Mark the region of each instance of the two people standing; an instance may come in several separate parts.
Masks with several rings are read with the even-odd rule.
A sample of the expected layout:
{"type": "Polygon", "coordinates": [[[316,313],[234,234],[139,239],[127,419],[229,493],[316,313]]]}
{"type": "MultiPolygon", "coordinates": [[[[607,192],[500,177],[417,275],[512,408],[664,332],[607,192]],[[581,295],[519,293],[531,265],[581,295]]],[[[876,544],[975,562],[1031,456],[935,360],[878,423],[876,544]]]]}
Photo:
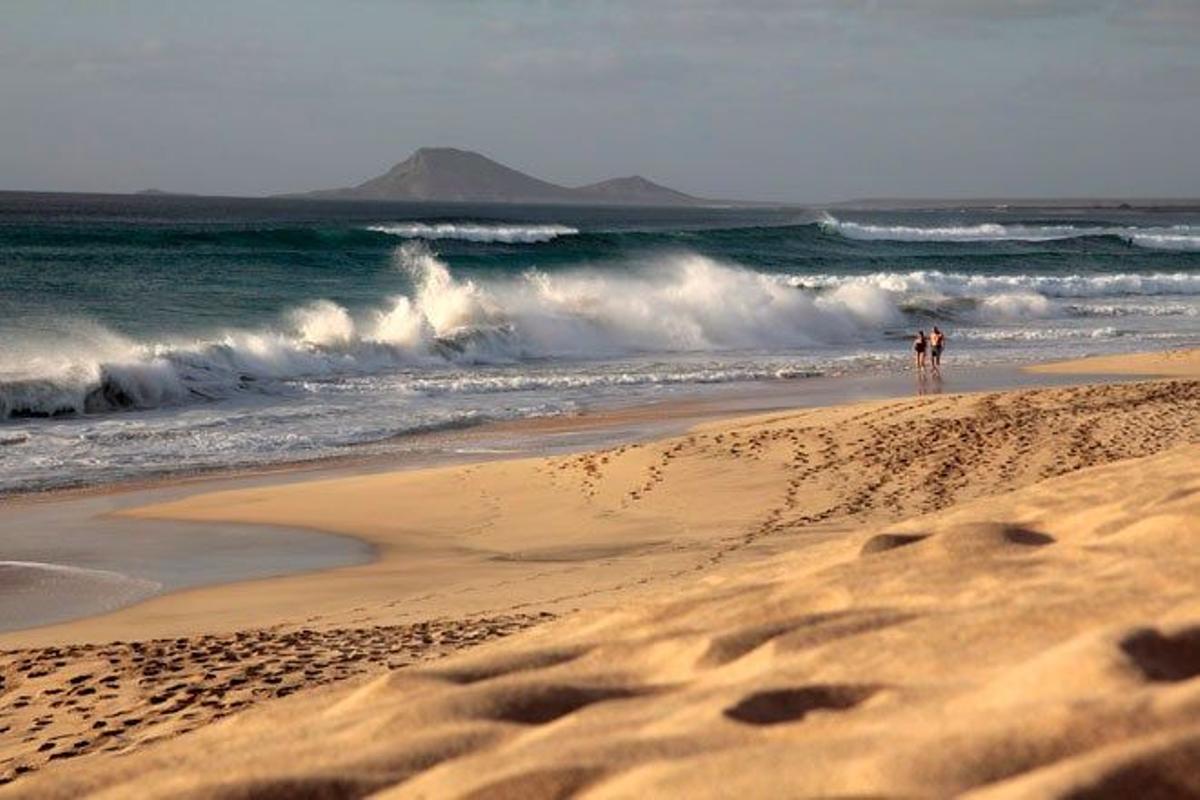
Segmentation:
{"type": "Polygon", "coordinates": [[[941,356],[945,345],[946,337],[936,325],[931,333],[927,338],[924,330],[920,330],[914,340],[913,347],[915,358],[915,365],[918,370],[924,371],[926,364],[926,355],[928,350],[929,362],[933,372],[940,373],[941,356]]]}

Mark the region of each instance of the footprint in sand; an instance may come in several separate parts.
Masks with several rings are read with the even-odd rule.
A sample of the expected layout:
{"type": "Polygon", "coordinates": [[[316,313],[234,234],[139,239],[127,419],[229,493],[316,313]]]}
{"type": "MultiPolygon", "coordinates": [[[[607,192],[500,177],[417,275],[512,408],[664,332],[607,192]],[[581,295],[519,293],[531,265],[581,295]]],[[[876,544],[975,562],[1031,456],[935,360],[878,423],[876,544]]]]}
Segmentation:
{"type": "Polygon", "coordinates": [[[723,712],[726,717],[742,723],[754,725],[772,725],[803,720],[809,714],[816,711],[846,711],[859,705],[877,693],[883,687],[871,685],[852,685],[830,684],[757,692],[746,697],[723,712]]]}

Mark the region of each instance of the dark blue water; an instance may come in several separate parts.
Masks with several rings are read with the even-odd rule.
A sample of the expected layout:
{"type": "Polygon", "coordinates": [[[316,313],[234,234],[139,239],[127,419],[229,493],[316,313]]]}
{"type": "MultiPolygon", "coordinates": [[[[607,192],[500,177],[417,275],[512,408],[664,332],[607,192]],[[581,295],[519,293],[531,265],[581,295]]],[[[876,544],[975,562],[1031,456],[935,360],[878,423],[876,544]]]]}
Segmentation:
{"type": "Polygon", "coordinates": [[[790,378],[816,373],[895,368],[907,358],[907,339],[916,328],[939,324],[950,333],[950,363],[1026,360],[1195,342],[1200,311],[1200,214],[1175,211],[964,210],[860,212],[789,209],[634,209],[0,193],[0,490],[113,479],[186,466],[204,467],[317,457],[411,431],[506,417],[563,412],[610,396],[655,396],[703,383],[790,378]]]}

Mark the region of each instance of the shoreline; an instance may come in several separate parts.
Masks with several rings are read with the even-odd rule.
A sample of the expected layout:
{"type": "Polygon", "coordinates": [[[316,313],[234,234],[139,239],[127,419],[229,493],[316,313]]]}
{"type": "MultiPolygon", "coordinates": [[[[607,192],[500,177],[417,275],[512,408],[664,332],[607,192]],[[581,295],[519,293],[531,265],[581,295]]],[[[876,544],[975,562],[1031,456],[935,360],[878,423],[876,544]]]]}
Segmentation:
{"type": "MultiPolygon", "coordinates": [[[[357,566],[183,590],[104,615],[1,637],[0,672],[6,679],[0,726],[28,732],[0,746],[0,779],[55,798],[102,786],[133,795],[167,775],[190,786],[293,786],[314,768],[332,780],[413,750],[413,767],[387,773],[385,786],[412,780],[411,792],[442,795],[450,785],[485,787],[518,769],[536,775],[563,755],[614,741],[589,757],[613,780],[640,780],[636,765],[655,748],[619,745],[611,730],[713,756],[778,741],[832,758],[858,736],[879,736],[873,718],[931,745],[881,767],[885,785],[964,791],[980,779],[962,771],[904,773],[903,767],[974,745],[975,735],[938,744],[942,723],[913,729],[909,715],[964,714],[964,732],[988,729],[995,708],[1011,714],[995,724],[1027,726],[1029,681],[1044,695],[1076,682],[1041,677],[1060,661],[1115,703],[1122,695],[1106,683],[1116,666],[1077,666],[1075,636],[1129,636],[1152,629],[1172,647],[1166,613],[1191,601],[1196,561],[1178,531],[1195,525],[1192,495],[1200,431],[1200,371],[1172,380],[1138,380],[905,397],[721,415],[653,440],[561,453],[244,486],[197,494],[191,485],[155,506],[132,508],[119,518],[317,529],[373,541],[379,558],[357,566]],[[425,730],[456,743],[441,768],[424,761],[425,730]],[[554,737],[542,726],[570,714],[554,737]],[[333,736],[346,747],[310,749],[333,736]],[[1091,633],[1105,626],[1126,625],[1125,633],[1091,633]]],[[[689,756],[667,749],[658,765],[676,786],[689,756]]],[[[880,785],[823,785],[801,794],[878,793],[880,785]]],[[[967,762],[985,764],[1004,727],[985,735],[967,762]]],[[[892,753],[882,741],[856,753],[892,753]]],[[[862,774],[843,762],[839,776],[862,774]]]]}
{"type": "MultiPolygon", "coordinates": [[[[10,542],[10,559],[85,571],[95,568],[124,578],[129,582],[159,587],[139,594],[92,595],[92,608],[66,602],[60,587],[41,596],[8,598],[39,609],[27,625],[0,624],[0,647],[38,631],[120,611],[182,591],[317,573],[379,560],[378,544],[353,532],[339,532],[297,524],[286,526],[221,522],[198,527],[178,520],[133,520],[125,512],[130,507],[157,505],[185,495],[543,457],[646,442],[681,434],[704,422],[729,421],[747,415],[903,397],[930,386],[911,372],[812,377],[803,381],[730,385],[667,401],[606,406],[571,415],[506,420],[451,432],[433,432],[405,438],[408,443],[427,448],[215,471],[196,475],[164,475],[124,483],[21,493],[0,498],[0,528],[10,542]],[[163,560],[212,564],[181,579],[163,571],[168,565],[140,565],[140,571],[129,575],[119,556],[126,549],[118,538],[90,544],[97,552],[83,558],[92,529],[109,530],[129,523],[140,527],[143,535],[173,534],[178,552],[164,554],[163,560]],[[200,544],[231,537],[246,539],[232,552],[240,567],[231,570],[229,561],[206,559],[197,551],[200,544]],[[37,529],[46,549],[18,548],[19,559],[11,559],[13,543],[23,530],[37,529]],[[55,547],[64,527],[76,533],[70,545],[55,547]],[[72,551],[76,557],[67,563],[55,560],[55,552],[72,551]]],[[[1082,378],[1115,380],[1117,376],[1039,371],[1037,365],[963,368],[938,383],[935,394],[1074,384],[1082,378]]]]}
{"type": "Polygon", "coordinates": [[[611,401],[575,412],[484,421],[476,424],[398,434],[383,440],[344,446],[348,452],[300,459],[162,472],[98,483],[0,491],[0,515],[11,506],[207,483],[349,469],[417,468],[464,461],[490,455],[501,458],[555,452],[550,441],[535,441],[547,434],[597,434],[565,446],[577,449],[626,441],[632,432],[651,437],[682,431],[691,421],[719,418],[741,412],[832,405],[860,400],[905,396],[910,393],[931,394],[1068,384],[1083,379],[1108,381],[1139,376],[1170,377],[1170,372],[1128,371],[1117,365],[1129,358],[1153,353],[1091,356],[1064,362],[1003,362],[949,367],[941,383],[932,379],[922,386],[911,369],[809,375],[798,378],[691,385],[677,397],[629,402],[611,401]],[[615,438],[605,439],[604,432],[612,432],[615,438]],[[1088,371],[1092,363],[1100,365],[1095,371],[1088,371]],[[401,445],[418,445],[407,450],[401,445]]]}
{"type": "MultiPolygon", "coordinates": [[[[508,761],[494,744],[546,741],[541,725],[565,715],[586,725],[594,692],[618,692],[597,714],[635,714],[597,729],[642,730],[641,707],[653,720],[649,742],[678,722],[692,752],[705,752],[707,738],[746,723],[744,747],[762,741],[754,731],[797,704],[830,710],[899,706],[901,731],[907,707],[927,716],[969,686],[988,685],[997,666],[1036,654],[1087,625],[1156,621],[1199,575],[1177,531],[1195,524],[1189,498],[1200,434],[1200,371],[1188,378],[1066,385],[892,398],[721,415],[648,441],[425,468],[231,485],[213,493],[180,486],[156,504],[120,509],[120,523],[228,525],[230,532],[268,525],[287,540],[296,529],[323,530],[371,543],[375,558],[358,565],[174,591],[106,614],[0,636],[0,728],[21,732],[0,745],[0,782],[52,798],[104,787],[134,795],[169,771],[177,787],[246,780],[245,787],[300,786],[293,777],[324,763],[338,776],[355,774],[359,758],[396,751],[412,771],[388,772],[387,785],[414,779],[413,793],[448,794],[424,755],[425,730],[449,740],[478,724],[491,734],[455,745],[445,767],[461,787],[549,763],[608,734],[508,761]],[[347,746],[310,748],[333,737],[347,746]]],[[[636,745],[624,757],[606,746],[598,761],[619,770],[652,751],[636,745]]],[[[827,729],[815,722],[765,730],[768,740],[827,729]]],[[[972,784],[938,777],[948,794],[972,784]]]]}

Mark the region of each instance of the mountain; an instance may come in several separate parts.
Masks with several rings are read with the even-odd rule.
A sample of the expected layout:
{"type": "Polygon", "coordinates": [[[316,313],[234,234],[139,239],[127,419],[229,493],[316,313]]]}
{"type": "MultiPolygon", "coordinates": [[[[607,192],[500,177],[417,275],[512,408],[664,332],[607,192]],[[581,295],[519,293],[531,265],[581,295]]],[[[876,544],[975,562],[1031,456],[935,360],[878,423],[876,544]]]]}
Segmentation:
{"type": "Polygon", "coordinates": [[[328,199],[443,201],[511,203],[559,203],[613,205],[708,205],[714,202],[686,194],[660,185],[640,176],[613,179],[575,188],[557,185],[517,171],[475,152],[453,148],[421,148],[383,174],[352,187],[295,194],[286,196],[328,199]]]}

